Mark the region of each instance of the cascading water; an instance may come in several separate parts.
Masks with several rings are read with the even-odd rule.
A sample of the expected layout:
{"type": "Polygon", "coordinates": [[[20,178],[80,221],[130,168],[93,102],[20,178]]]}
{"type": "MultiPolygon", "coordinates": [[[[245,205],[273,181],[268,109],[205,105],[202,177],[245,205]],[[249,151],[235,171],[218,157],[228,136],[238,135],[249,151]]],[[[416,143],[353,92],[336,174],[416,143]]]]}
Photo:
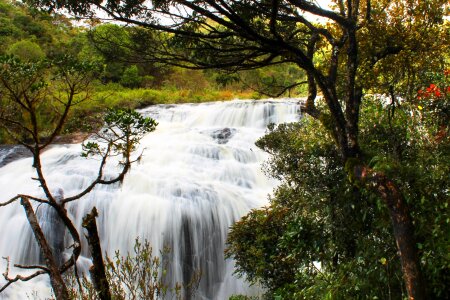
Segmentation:
{"type": "MultiPolygon", "coordinates": [[[[225,299],[234,294],[250,294],[259,292],[257,288],[251,288],[241,279],[233,276],[233,262],[224,258],[224,245],[229,227],[252,208],[263,206],[267,203],[267,196],[277,184],[262,174],[261,163],[268,157],[254,145],[257,138],[263,135],[268,124],[294,121],[299,119],[299,105],[295,99],[217,102],[213,103],[151,106],[140,113],[150,116],[159,122],[157,130],[144,137],[138,150],[144,153],[140,162],[134,165],[121,185],[100,186],[83,198],[67,206],[69,211],[81,233],[81,219],[96,205],[100,215],[97,220],[103,249],[110,254],[119,249],[122,254],[131,251],[136,237],[147,239],[155,251],[169,245],[170,277],[175,282],[187,281],[195,270],[202,273],[199,288],[195,295],[195,299],[225,299]]],[[[88,185],[97,172],[98,161],[80,158],[81,145],[53,146],[42,155],[43,166],[50,188],[63,190],[66,196],[72,195],[88,185]]],[[[35,263],[39,261],[39,250],[29,227],[22,207],[18,203],[0,208],[0,256],[9,256],[12,263],[35,263]]],[[[35,181],[31,180],[34,175],[29,157],[8,164],[0,169],[0,201],[4,201],[19,193],[43,196],[35,181]]],[[[35,291],[43,298],[49,294],[48,277],[42,276],[34,281],[23,283],[17,282],[0,295],[0,299],[25,299],[35,291]]],[[[47,235],[53,237],[55,224],[45,207],[36,206],[42,226],[47,235]]],[[[87,248],[83,250],[79,263],[80,269],[87,270],[89,264],[87,248]]],[[[0,265],[2,273],[6,267],[4,260],[0,265]]],[[[116,168],[110,167],[108,171],[112,174],[116,168]]]]}

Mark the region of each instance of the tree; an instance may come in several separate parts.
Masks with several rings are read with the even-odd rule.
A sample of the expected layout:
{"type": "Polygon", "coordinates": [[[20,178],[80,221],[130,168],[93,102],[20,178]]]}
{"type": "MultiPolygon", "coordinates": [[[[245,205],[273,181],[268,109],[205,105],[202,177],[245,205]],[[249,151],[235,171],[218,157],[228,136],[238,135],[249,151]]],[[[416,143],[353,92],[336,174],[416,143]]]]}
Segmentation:
{"type": "MultiPolygon", "coordinates": [[[[232,226],[228,239],[227,254],[236,260],[236,272],[254,282],[262,282],[271,294],[281,296],[285,299],[361,299],[365,298],[394,299],[405,298],[395,243],[390,232],[388,215],[383,204],[371,191],[361,191],[358,201],[354,201],[354,189],[347,179],[336,148],[325,129],[318,121],[305,117],[300,122],[270,127],[268,134],[256,142],[259,147],[272,155],[265,169],[268,174],[280,180],[280,185],[270,199],[270,206],[253,211],[232,226]]],[[[419,95],[419,102],[403,103],[392,112],[392,106],[383,104],[377,96],[364,101],[361,112],[360,134],[361,148],[372,157],[370,167],[387,175],[398,184],[410,206],[415,222],[415,231],[423,275],[427,286],[427,297],[431,299],[445,299],[449,297],[446,283],[449,279],[446,255],[450,225],[444,221],[450,216],[447,204],[448,194],[443,187],[447,185],[450,158],[448,130],[449,114],[450,92],[444,93],[448,84],[438,84],[436,78],[431,86],[427,85],[419,95]]]]}
{"type": "Polygon", "coordinates": [[[138,75],[145,76],[152,76],[160,85],[171,70],[159,64],[148,63],[146,59],[147,54],[144,47],[141,51],[137,51],[137,45],[141,44],[141,37],[136,32],[137,28],[133,27],[120,26],[116,24],[99,24],[87,33],[87,42],[86,46],[93,52],[102,57],[106,65],[105,72],[103,75],[103,80],[116,82],[123,81],[124,86],[133,88],[142,85],[143,78],[138,78],[138,75]]]}
{"type": "Polygon", "coordinates": [[[140,75],[139,77],[138,67],[136,65],[132,65],[124,70],[122,77],[120,81],[121,84],[126,87],[133,88],[139,87],[143,79],[140,75]]]}
{"type": "Polygon", "coordinates": [[[57,299],[69,299],[69,293],[61,275],[75,265],[81,251],[81,243],[80,236],[65,207],[67,203],[78,200],[91,191],[97,185],[121,182],[134,161],[132,154],[143,135],[154,130],[157,124],[153,119],[143,117],[136,112],[127,110],[110,110],[105,116],[105,127],[90,141],[83,145],[84,157],[94,156],[101,157],[97,176],[86,188],[75,195],[64,196],[63,191],[53,192],[48,184],[42,167],[41,152],[50,145],[62,130],[67,119],[69,111],[73,106],[89,99],[89,87],[94,77],[95,65],[79,62],[70,57],[65,57],[52,61],[23,62],[11,56],[1,56],[0,61],[0,124],[15,142],[24,146],[32,153],[33,165],[36,172],[36,178],[45,196],[41,198],[30,195],[19,194],[8,201],[0,203],[0,207],[19,201],[24,208],[27,218],[45,261],[45,266],[38,265],[30,266],[14,265],[19,268],[38,270],[30,275],[9,277],[9,264],[4,276],[8,283],[0,288],[0,292],[16,281],[26,281],[43,274],[49,275],[52,288],[57,299]],[[72,254],[68,260],[60,262],[58,258],[62,249],[55,249],[45,237],[31,202],[47,205],[56,215],[72,237],[72,254]],[[107,177],[103,172],[110,156],[120,156],[119,162],[121,169],[115,177],[107,177]],[[42,114],[54,121],[49,124],[42,122],[42,114]]]}
{"type": "Polygon", "coordinates": [[[393,232],[398,248],[405,283],[410,299],[425,299],[425,293],[416,246],[413,222],[402,192],[388,176],[369,167],[370,158],[361,150],[359,136],[360,107],[365,90],[398,93],[396,81],[402,74],[402,83],[409,83],[406,92],[413,92],[419,69],[426,67],[421,62],[428,58],[436,64],[435,58],[448,49],[445,33],[449,23],[442,23],[448,4],[446,0],[434,0],[431,4],[427,2],[378,0],[350,1],[336,0],[332,9],[325,9],[307,0],[277,0],[245,1],[230,0],[178,1],[154,1],[150,3],[132,0],[122,1],[58,1],[38,0],[29,2],[51,9],[67,8],[70,12],[80,15],[90,15],[94,6],[116,20],[148,29],[139,32],[146,47],[148,62],[156,61],[189,68],[216,68],[236,70],[252,69],[270,65],[294,63],[306,72],[308,84],[308,97],[306,103],[306,113],[321,121],[329,131],[338,148],[342,164],[361,188],[373,190],[384,202],[391,216],[393,232]],[[325,25],[315,23],[308,19],[307,14],[324,18],[329,22],[325,25]],[[321,109],[316,105],[318,89],[327,107],[321,109]],[[441,41],[439,51],[434,45],[430,49],[429,42],[441,41]]]}
{"type": "MultiPolygon", "coordinates": [[[[69,19],[63,15],[51,15],[46,12],[42,12],[34,8],[29,7],[20,1],[10,1],[0,0],[0,41],[3,46],[0,50],[0,54],[5,54],[10,47],[15,43],[19,43],[19,47],[15,46],[23,55],[27,56],[26,50],[29,49],[40,57],[46,56],[51,57],[67,53],[68,49],[66,48],[67,42],[81,32],[81,29],[73,27],[69,19]],[[39,45],[40,49],[36,46],[39,45]]],[[[9,53],[12,54],[20,54],[18,53],[9,53]]]]}
{"type": "Polygon", "coordinates": [[[8,50],[8,53],[16,56],[26,61],[34,61],[41,60],[45,57],[45,53],[42,50],[39,45],[29,40],[22,40],[11,45],[8,50]]]}

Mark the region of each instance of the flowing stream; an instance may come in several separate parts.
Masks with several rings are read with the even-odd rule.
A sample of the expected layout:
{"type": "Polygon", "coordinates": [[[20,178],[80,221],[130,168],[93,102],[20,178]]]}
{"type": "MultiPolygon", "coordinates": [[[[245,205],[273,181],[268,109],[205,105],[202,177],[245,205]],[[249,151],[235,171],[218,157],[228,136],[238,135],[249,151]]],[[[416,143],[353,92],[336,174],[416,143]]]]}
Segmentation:
{"type": "MultiPolygon", "coordinates": [[[[255,141],[263,135],[269,123],[291,122],[299,119],[299,100],[283,99],[279,100],[218,102],[210,103],[154,106],[141,110],[142,114],[153,117],[159,122],[156,131],[145,136],[137,153],[144,152],[141,161],[134,165],[121,185],[100,186],[83,198],[67,206],[70,214],[81,234],[81,219],[95,205],[100,213],[97,219],[103,250],[110,254],[119,249],[123,255],[132,250],[136,237],[150,241],[156,255],[165,245],[171,249],[169,256],[169,275],[173,282],[186,282],[195,270],[202,273],[195,299],[225,299],[234,294],[256,294],[261,291],[256,287],[249,287],[245,281],[233,275],[233,261],[224,259],[225,243],[229,227],[251,209],[267,204],[267,196],[278,183],[266,177],[261,170],[261,164],[268,156],[254,145],[255,141]]],[[[81,145],[75,144],[54,146],[42,154],[43,166],[49,185],[53,190],[62,189],[66,197],[73,195],[88,185],[97,172],[98,160],[80,158],[81,145]]],[[[29,227],[22,207],[17,203],[0,208],[0,257],[10,257],[11,263],[36,264],[40,258],[39,250],[29,227]]],[[[18,194],[29,194],[43,197],[35,180],[30,158],[24,158],[10,163],[0,168],[0,201],[4,201],[18,194]]],[[[47,276],[43,275],[26,283],[17,282],[0,295],[0,299],[32,299],[36,292],[41,300],[51,294],[47,276]]],[[[44,231],[50,239],[55,239],[56,226],[45,207],[35,205],[44,231]]],[[[87,247],[84,247],[78,265],[81,270],[86,271],[90,264],[87,247]]],[[[6,260],[0,262],[0,274],[6,269],[6,260]]],[[[108,170],[112,175],[117,170],[113,164],[108,170]]],[[[3,158],[9,150],[0,152],[0,162],[3,158]]],[[[17,274],[17,270],[11,269],[11,275],[17,274]]],[[[0,286],[5,282],[0,277],[0,286]]],[[[70,244],[66,234],[66,245],[70,244]]]]}

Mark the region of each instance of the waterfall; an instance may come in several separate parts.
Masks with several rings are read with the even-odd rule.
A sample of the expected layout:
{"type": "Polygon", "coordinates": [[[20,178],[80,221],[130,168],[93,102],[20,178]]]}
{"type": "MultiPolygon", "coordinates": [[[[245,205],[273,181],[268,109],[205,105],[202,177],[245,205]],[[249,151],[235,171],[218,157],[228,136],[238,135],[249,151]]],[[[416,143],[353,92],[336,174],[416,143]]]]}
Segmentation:
{"type": "MultiPolygon", "coordinates": [[[[277,184],[275,180],[267,178],[261,170],[261,164],[268,156],[253,144],[265,132],[267,124],[297,121],[299,116],[298,100],[291,99],[261,101],[241,100],[197,104],[163,105],[152,106],[140,111],[144,115],[154,117],[159,123],[156,131],[144,137],[137,152],[144,153],[139,163],[134,164],[121,185],[99,186],[85,197],[66,206],[82,236],[81,219],[95,205],[100,213],[97,221],[103,250],[111,255],[118,249],[123,255],[132,250],[136,237],[150,241],[156,255],[164,246],[169,246],[169,274],[174,282],[183,282],[197,269],[202,275],[195,299],[225,299],[234,294],[254,294],[259,292],[258,287],[250,287],[244,280],[233,275],[233,262],[224,258],[224,247],[229,227],[252,208],[260,207],[267,204],[267,196],[277,184]]],[[[52,190],[63,189],[65,196],[74,195],[96,176],[98,160],[80,158],[81,145],[55,145],[42,154],[43,169],[52,190]]],[[[17,203],[0,209],[0,257],[10,256],[11,263],[37,263],[40,258],[39,250],[29,227],[22,207],[17,203]]],[[[18,194],[29,194],[43,197],[35,180],[30,158],[22,158],[0,168],[0,201],[4,201],[18,194]]],[[[17,282],[0,295],[0,299],[25,299],[36,291],[42,299],[49,295],[50,289],[47,276],[43,275],[29,282],[17,282]]],[[[34,205],[46,236],[52,237],[51,221],[45,206],[34,205]]],[[[78,265],[81,270],[87,270],[90,263],[85,239],[83,249],[78,265]]],[[[4,272],[7,264],[3,260],[0,264],[0,273],[4,272]]],[[[106,171],[114,174],[116,167],[113,163],[106,171]]],[[[11,270],[13,276],[17,270],[11,270]]]]}

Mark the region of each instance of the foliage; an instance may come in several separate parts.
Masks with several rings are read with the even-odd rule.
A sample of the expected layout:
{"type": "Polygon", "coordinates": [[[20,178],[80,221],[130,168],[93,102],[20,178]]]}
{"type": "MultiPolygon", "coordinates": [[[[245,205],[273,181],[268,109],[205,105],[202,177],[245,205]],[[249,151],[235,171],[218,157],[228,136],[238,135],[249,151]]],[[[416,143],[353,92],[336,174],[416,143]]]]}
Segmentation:
{"type": "Polygon", "coordinates": [[[120,83],[125,87],[134,88],[139,87],[141,83],[143,80],[143,78],[139,76],[138,69],[136,65],[132,65],[124,70],[120,83]]]}
{"type": "MultiPolygon", "coordinates": [[[[232,80],[227,80],[219,70],[186,70],[179,68],[172,68],[153,62],[148,62],[145,57],[130,50],[131,45],[138,45],[144,49],[148,46],[141,29],[113,24],[95,24],[89,31],[84,27],[74,27],[66,16],[37,10],[20,3],[0,0],[0,40],[4,46],[0,50],[0,54],[10,53],[23,61],[37,62],[44,59],[53,62],[65,55],[95,66],[93,76],[99,80],[90,83],[89,95],[82,93],[75,95],[76,104],[70,111],[62,133],[67,134],[80,131],[93,132],[101,127],[101,115],[110,107],[141,108],[153,104],[199,102],[225,100],[236,98],[257,99],[263,95],[258,92],[263,90],[267,94],[278,94],[283,81],[292,82],[299,73],[292,66],[286,69],[280,65],[270,66],[262,70],[228,74],[232,80]],[[275,84],[270,88],[262,88],[261,81],[275,84]],[[80,101],[87,95],[93,101],[80,101]],[[86,121],[80,125],[79,119],[86,121]]],[[[61,78],[54,72],[58,69],[54,66],[46,68],[47,98],[58,97],[58,84],[53,79],[61,78]]],[[[38,121],[44,130],[55,120],[51,107],[44,105],[38,121]]],[[[0,129],[0,143],[10,143],[14,142],[3,129],[0,129]]]]}
{"type": "Polygon", "coordinates": [[[69,56],[58,57],[51,60],[28,61],[24,62],[13,56],[0,56],[0,93],[2,94],[0,112],[0,125],[8,134],[14,142],[29,141],[36,138],[40,141],[46,141],[58,134],[63,130],[64,123],[70,107],[85,101],[89,98],[89,91],[96,69],[95,65],[85,62],[81,62],[69,56]],[[24,113],[18,114],[19,110],[24,113]]]}
{"type": "Polygon", "coordinates": [[[233,295],[227,300],[259,300],[259,298],[255,296],[254,297],[250,296],[240,295],[233,295]]]}
{"type": "Polygon", "coordinates": [[[399,103],[393,99],[389,105],[383,106],[379,105],[367,106],[364,111],[364,131],[362,136],[365,140],[366,152],[371,155],[373,167],[388,173],[401,187],[411,209],[415,221],[418,246],[423,269],[432,298],[444,299],[449,297],[444,282],[449,280],[450,260],[445,250],[450,243],[448,236],[450,228],[448,201],[449,197],[448,182],[449,184],[450,160],[450,116],[449,112],[450,94],[445,92],[449,85],[447,71],[429,74],[429,82],[419,89],[412,99],[399,103]]]}
{"type": "MultiPolygon", "coordinates": [[[[185,287],[178,283],[173,286],[169,285],[170,280],[167,276],[168,261],[164,258],[171,250],[167,248],[162,250],[159,255],[154,256],[152,248],[148,241],[141,242],[139,239],[136,239],[132,255],[130,252],[125,257],[121,255],[120,250],[115,252],[114,258],[106,257],[106,274],[111,290],[112,297],[117,300],[126,299],[134,300],[143,299],[165,299],[169,298],[182,299],[184,294],[188,293],[193,296],[198,286],[200,277],[197,273],[185,287]]],[[[91,282],[84,276],[80,279],[81,287],[78,284],[77,279],[73,272],[64,277],[69,286],[71,299],[90,300],[99,299],[97,294],[91,282]]]]}
{"type": "Polygon", "coordinates": [[[289,97],[297,95],[303,95],[307,92],[305,87],[306,79],[306,75],[304,71],[294,64],[285,63],[287,64],[280,64],[268,67],[261,68],[254,70],[241,71],[237,72],[239,81],[238,82],[251,89],[258,92],[263,96],[276,97],[286,95],[289,97]]]}
{"type": "Polygon", "coordinates": [[[63,191],[51,192],[42,169],[41,152],[54,141],[57,135],[62,131],[71,107],[89,99],[89,88],[96,70],[95,64],[87,62],[81,62],[70,56],[59,57],[52,60],[30,61],[23,62],[12,56],[0,56],[0,92],[1,96],[0,124],[14,141],[24,146],[31,152],[37,180],[44,195],[43,198],[20,194],[5,202],[0,203],[1,208],[17,201],[24,207],[27,218],[45,261],[45,266],[25,266],[21,268],[35,270],[26,276],[20,275],[12,278],[9,273],[9,264],[4,275],[6,282],[0,289],[0,293],[16,281],[27,281],[35,277],[45,274],[49,276],[53,291],[58,299],[69,299],[67,287],[61,275],[75,264],[81,252],[81,242],[79,233],[65,208],[66,203],[78,200],[90,192],[98,185],[105,185],[121,182],[133,163],[132,154],[140,140],[145,134],[154,130],[157,124],[153,119],[147,118],[132,110],[111,110],[104,116],[105,128],[95,135],[96,139],[89,141],[83,145],[83,156],[101,156],[96,179],[92,179],[91,183],[77,194],[65,198],[63,191]],[[50,248],[30,200],[50,207],[59,218],[63,233],[66,228],[73,242],[68,248],[72,249],[72,255],[62,263],[58,260],[63,249],[50,248]],[[104,171],[108,157],[120,155],[120,168],[115,176],[105,176],[104,171]],[[49,114],[55,118],[48,124],[41,121],[42,114],[49,114]],[[18,120],[17,115],[23,118],[18,120]]]}
{"type": "Polygon", "coordinates": [[[134,151],[139,141],[146,134],[155,130],[157,123],[154,119],[144,117],[137,112],[129,109],[109,109],[105,116],[104,116],[105,128],[95,135],[95,141],[89,141],[83,144],[83,151],[82,156],[86,157],[100,155],[98,156],[104,157],[108,156],[112,153],[116,154],[120,154],[125,158],[129,156],[132,151],[134,151]]]}
{"type": "MultiPolygon", "coordinates": [[[[279,295],[287,299],[398,299],[405,296],[395,245],[389,230],[389,216],[384,203],[369,190],[357,189],[347,180],[336,148],[325,129],[317,122],[305,116],[299,124],[284,124],[270,128],[268,134],[257,142],[258,146],[272,155],[270,162],[266,167],[267,173],[283,181],[272,198],[270,207],[252,211],[233,226],[229,235],[227,255],[236,259],[237,273],[247,278],[252,282],[260,282],[269,288],[272,295],[279,295]]],[[[424,100],[424,92],[419,92],[419,98],[407,102],[389,101],[375,97],[368,97],[362,109],[361,122],[361,145],[366,156],[370,158],[372,168],[387,174],[399,185],[407,200],[413,214],[421,264],[428,287],[429,297],[433,299],[446,299],[449,295],[445,286],[449,279],[448,234],[450,230],[448,199],[450,149],[448,105],[450,101],[447,94],[436,97],[436,86],[446,87],[445,77],[441,76],[441,82],[435,82],[429,91],[429,97],[424,100]]]]}
{"type": "Polygon", "coordinates": [[[267,208],[253,210],[239,221],[234,224],[228,238],[230,242],[229,247],[225,253],[228,257],[232,257],[238,262],[236,272],[241,275],[245,274],[245,278],[251,282],[255,283],[261,281],[266,287],[271,288],[282,286],[287,282],[291,282],[294,280],[295,272],[298,266],[292,259],[287,258],[288,253],[274,241],[287,230],[287,210],[282,211],[278,210],[270,210],[267,208]]]}
{"type": "Polygon", "coordinates": [[[385,286],[389,285],[392,293],[400,293],[398,266],[398,261],[384,265],[378,260],[386,257],[390,259],[395,257],[395,246],[385,226],[389,223],[386,217],[381,216],[381,209],[369,198],[356,192],[347,181],[336,147],[327,135],[326,131],[318,122],[305,117],[299,124],[284,124],[271,128],[268,134],[257,142],[258,146],[273,155],[267,170],[270,175],[282,180],[282,184],[276,191],[269,208],[253,211],[233,226],[229,236],[228,255],[237,260],[237,272],[253,281],[261,281],[273,293],[285,297],[282,299],[300,299],[325,298],[328,292],[333,299],[357,298],[371,295],[388,297],[385,286]],[[265,273],[263,266],[270,270],[265,273]]]}
{"type": "Polygon", "coordinates": [[[442,17],[449,14],[448,5],[445,1],[420,2],[416,1],[399,1],[393,2],[381,0],[371,2],[373,10],[370,21],[365,29],[359,31],[359,38],[361,42],[360,58],[363,62],[359,72],[365,87],[374,93],[380,93],[387,94],[390,88],[399,96],[410,99],[416,95],[418,84],[428,82],[426,74],[445,68],[447,63],[444,57],[448,55],[450,48],[448,31],[450,23],[442,17]],[[398,50],[396,55],[385,55],[389,48],[398,50]]]}
{"type": "Polygon", "coordinates": [[[42,60],[45,56],[45,54],[39,45],[29,40],[22,40],[15,43],[10,46],[7,52],[12,55],[19,57],[21,60],[26,61],[35,61],[42,60]]]}
{"type": "Polygon", "coordinates": [[[37,45],[42,49],[46,56],[51,58],[56,55],[61,55],[67,52],[63,48],[67,43],[75,34],[75,32],[69,20],[63,15],[54,14],[51,18],[48,13],[42,12],[29,7],[18,1],[8,1],[0,0],[0,41],[3,47],[0,50],[0,54],[4,54],[13,44],[27,41],[28,45],[21,45],[30,48],[30,43],[34,43],[33,48],[37,45]]]}
{"type": "Polygon", "coordinates": [[[172,72],[164,82],[164,86],[169,89],[176,90],[186,90],[190,89],[194,92],[198,92],[203,90],[210,89],[211,87],[210,83],[205,75],[202,71],[185,69],[177,68],[172,68],[172,72]]]}
{"type": "MultiPolygon", "coordinates": [[[[228,85],[234,89],[250,89],[259,91],[266,95],[273,95],[283,94],[286,86],[293,85],[292,90],[299,78],[304,77],[299,68],[293,64],[286,68],[280,65],[268,66],[260,70],[244,71],[237,73],[224,74],[217,70],[209,70],[205,71],[193,69],[184,69],[177,67],[169,68],[158,63],[158,59],[148,54],[149,49],[155,48],[155,44],[163,45],[170,40],[170,36],[139,27],[123,27],[111,24],[102,24],[95,27],[89,34],[90,42],[95,51],[103,56],[107,65],[104,79],[108,81],[121,82],[120,78],[125,76],[125,72],[130,63],[134,63],[141,76],[153,76],[149,87],[158,87],[162,85],[166,88],[184,89],[196,92],[206,89],[222,89],[228,85]]],[[[134,87],[143,87],[136,84],[134,87]]]]}
{"type": "MultiPolygon", "coordinates": [[[[64,133],[83,131],[91,132],[99,128],[102,113],[109,107],[118,107],[139,108],[156,103],[181,103],[226,100],[237,98],[259,98],[263,96],[279,94],[285,84],[290,84],[305,76],[293,64],[286,69],[281,65],[269,66],[261,70],[253,70],[225,75],[219,70],[186,70],[179,68],[170,68],[149,59],[144,50],[152,46],[152,41],[145,38],[154,35],[154,31],[112,24],[91,23],[92,27],[89,31],[84,27],[74,27],[66,16],[39,10],[20,3],[0,0],[1,7],[0,12],[0,40],[4,46],[0,50],[0,54],[10,53],[23,60],[40,60],[47,58],[50,62],[65,54],[103,68],[96,70],[95,75],[99,80],[90,85],[95,88],[90,91],[91,101],[80,102],[70,111],[64,133]],[[118,83],[130,89],[116,89],[112,83],[118,83]],[[132,51],[132,46],[139,47],[141,54],[132,51]],[[79,124],[78,120],[81,115],[87,124],[79,124]]],[[[4,131],[0,130],[0,143],[13,142],[4,131]]],[[[43,125],[52,123],[51,114],[41,114],[43,125]]],[[[292,96],[304,93],[303,89],[297,90],[288,90],[292,96]]],[[[49,69],[47,74],[50,78],[54,69],[49,69]]],[[[162,34],[161,39],[165,40],[169,37],[162,34]]],[[[49,88],[50,93],[56,92],[49,88]]]]}
{"type": "MultiPolygon", "coordinates": [[[[450,104],[448,100],[450,97],[450,69],[447,69],[442,72],[433,72],[426,74],[430,83],[426,88],[420,89],[417,91],[417,95],[412,104],[417,106],[419,113],[415,115],[419,117],[417,126],[419,127],[432,129],[436,135],[439,130],[442,136],[445,132],[446,126],[450,117],[450,104]]],[[[429,132],[427,135],[434,134],[429,132]]]]}
{"type": "MultiPolygon", "coordinates": [[[[295,281],[280,287],[276,280],[266,278],[270,287],[285,296],[315,298],[401,297],[403,293],[398,268],[400,264],[409,299],[425,299],[425,285],[421,278],[421,266],[425,271],[424,278],[431,283],[428,298],[441,297],[444,292],[441,287],[447,272],[437,267],[424,267],[425,253],[437,253],[448,248],[440,232],[445,225],[439,217],[433,220],[423,212],[427,206],[417,204],[412,194],[421,196],[426,204],[429,196],[415,187],[425,185],[411,167],[433,174],[432,180],[445,188],[447,161],[448,113],[446,100],[426,102],[430,109],[423,109],[425,104],[414,104],[418,86],[429,87],[428,96],[441,97],[443,89],[437,91],[435,82],[427,82],[427,72],[444,68],[448,58],[448,0],[421,1],[336,1],[331,9],[322,8],[313,1],[156,1],[150,5],[140,1],[39,1],[28,2],[51,10],[65,8],[76,15],[91,16],[95,6],[113,18],[133,25],[126,35],[138,43],[115,43],[124,50],[139,53],[139,58],[149,63],[161,63],[191,69],[223,69],[230,72],[251,71],[266,67],[294,64],[305,71],[308,93],[305,111],[323,125],[326,139],[308,145],[285,127],[275,131],[260,145],[283,159],[274,161],[273,175],[286,181],[273,201],[275,206],[280,198],[294,208],[292,234],[274,242],[280,249],[290,241],[299,247],[292,253],[307,253],[319,258],[320,269],[311,264],[311,259],[300,264],[295,281]],[[308,233],[315,234],[311,228],[321,228],[326,241],[304,245],[296,240],[308,233]],[[423,251],[424,232],[430,232],[431,226],[436,226],[437,239],[428,252],[423,251]],[[368,100],[367,93],[382,94],[391,104],[368,100]],[[314,23],[304,13],[326,18],[329,23],[314,23]],[[167,16],[176,24],[163,24],[161,16],[167,16]],[[401,263],[391,257],[396,245],[401,263]],[[392,223],[394,242],[388,230],[389,217],[392,223]],[[425,160],[427,151],[436,156],[435,160],[425,160]],[[317,91],[322,94],[325,105],[321,106],[317,91]],[[389,267],[380,272],[380,265],[389,267]],[[304,288],[296,294],[296,287],[304,288]]],[[[284,82],[261,74],[266,84],[284,82]]],[[[427,187],[440,202],[446,195],[427,187]]],[[[263,249],[267,244],[263,237],[254,244],[263,249]]],[[[434,266],[443,258],[440,254],[427,266],[434,266]]],[[[264,216],[253,216],[264,225],[264,216]]],[[[254,278],[259,276],[260,267],[256,266],[254,278]]],[[[305,78],[298,78],[294,84],[300,84],[305,78]]],[[[255,260],[247,260],[248,265],[256,264],[255,260]]]]}
{"type": "MultiPolygon", "coordinates": [[[[139,73],[155,75],[162,73],[146,66],[129,64],[124,62],[116,63],[120,58],[124,59],[126,53],[115,47],[104,47],[99,50],[92,44],[91,39],[82,29],[73,28],[65,17],[37,11],[20,4],[0,1],[1,6],[0,15],[1,29],[5,32],[1,36],[3,46],[0,52],[5,51],[14,55],[15,57],[3,55],[2,77],[9,76],[9,82],[15,89],[26,88],[26,84],[36,80],[42,82],[42,86],[35,85],[34,95],[28,94],[27,97],[41,97],[32,101],[37,102],[37,120],[43,140],[47,138],[51,127],[56,125],[57,114],[61,113],[61,103],[68,100],[62,98],[63,76],[75,76],[75,72],[62,74],[63,68],[70,56],[71,65],[84,63],[78,66],[80,73],[87,75],[86,67],[90,65],[89,77],[120,81],[123,85],[135,88],[144,83],[143,78],[139,73]],[[19,60],[23,67],[29,64],[29,70],[18,71],[19,60]],[[107,49],[117,50],[109,53],[100,52],[107,49]],[[17,62],[9,67],[7,60],[17,62]],[[63,50],[71,55],[58,55],[63,50]]],[[[101,127],[101,115],[110,107],[141,108],[151,104],[227,100],[239,96],[235,93],[227,90],[223,91],[213,88],[207,91],[199,90],[197,80],[192,80],[175,90],[169,86],[163,90],[153,89],[125,89],[121,87],[117,90],[112,84],[104,86],[98,82],[90,81],[90,88],[74,95],[74,105],[68,115],[68,121],[60,133],[68,133],[80,131],[93,132],[101,127]],[[87,97],[93,101],[83,101],[87,97]],[[85,121],[80,125],[80,119],[85,121]]],[[[16,135],[29,135],[29,131],[20,129],[19,123],[29,128],[30,118],[25,115],[16,115],[17,107],[6,103],[8,93],[3,92],[2,104],[3,118],[16,119],[18,122],[11,132],[16,135]]],[[[127,34],[126,28],[115,25],[100,25],[95,31],[110,33],[112,28],[117,33],[127,34]]],[[[1,127],[0,132],[0,143],[12,143],[17,142],[1,127]]],[[[147,82],[154,86],[163,81],[165,76],[147,82]]],[[[239,93],[240,97],[255,98],[252,92],[239,93]]],[[[207,81],[199,70],[192,76],[207,81]]],[[[169,72],[178,73],[167,68],[169,72]]]]}

